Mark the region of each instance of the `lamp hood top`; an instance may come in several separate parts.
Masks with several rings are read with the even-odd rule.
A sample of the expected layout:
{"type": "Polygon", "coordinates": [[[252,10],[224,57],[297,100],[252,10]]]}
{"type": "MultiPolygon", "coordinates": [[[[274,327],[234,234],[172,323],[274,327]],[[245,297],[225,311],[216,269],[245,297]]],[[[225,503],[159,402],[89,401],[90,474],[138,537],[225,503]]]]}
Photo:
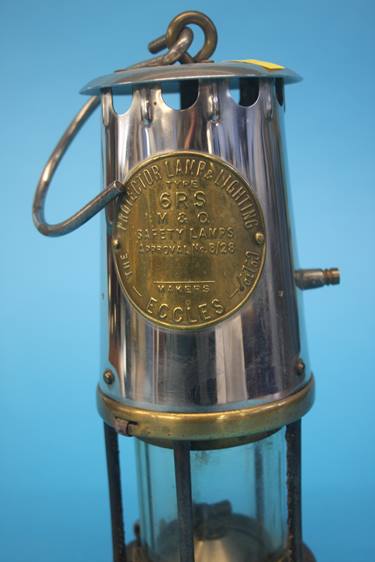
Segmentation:
{"type": "Polygon", "coordinates": [[[121,70],[108,75],[102,76],[91,81],[83,87],[80,93],[87,95],[97,95],[106,90],[111,89],[114,94],[129,94],[134,87],[150,86],[160,83],[170,91],[176,91],[178,82],[188,80],[202,80],[248,78],[256,78],[269,79],[280,78],[287,84],[299,82],[302,78],[290,69],[278,64],[252,59],[247,60],[241,60],[225,61],[217,63],[209,62],[196,63],[192,64],[154,66],[121,70]]]}

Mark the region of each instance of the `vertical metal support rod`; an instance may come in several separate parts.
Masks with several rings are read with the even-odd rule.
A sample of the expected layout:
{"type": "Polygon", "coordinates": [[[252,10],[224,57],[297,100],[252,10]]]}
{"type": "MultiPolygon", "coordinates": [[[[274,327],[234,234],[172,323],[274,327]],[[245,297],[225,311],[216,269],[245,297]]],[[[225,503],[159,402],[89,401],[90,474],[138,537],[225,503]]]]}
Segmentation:
{"type": "Polygon", "coordinates": [[[180,562],[194,562],[194,547],[193,524],[192,496],[191,477],[190,452],[190,444],[186,442],[177,442],[174,447],[175,478],[176,482],[177,505],[178,513],[179,543],[180,562]]]}
{"type": "Polygon", "coordinates": [[[119,455],[118,436],[116,431],[104,422],[104,430],[107,466],[109,489],[112,533],[113,555],[113,562],[127,562],[124,525],[122,502],[121,481],[119,455]]]}
{"type": "Polygon", "coordinates": [[[255,449],[254,453],[255,473],[255,490],[254,492],[256,500],[256,519],[263,529],[265,528],[264,523],[265,523],[264,518],[265,501],[264,494],[264,471],[263,458],[261,450],[262,441],[254,444],[255,449]]]}
{"type": "Polygon", "coordinates": [[[288,538],[289,562],[303,562],[302,524],[301,495],[301,419],[286,427],[287,457],[287,479],[288,511],[288,538]]]}

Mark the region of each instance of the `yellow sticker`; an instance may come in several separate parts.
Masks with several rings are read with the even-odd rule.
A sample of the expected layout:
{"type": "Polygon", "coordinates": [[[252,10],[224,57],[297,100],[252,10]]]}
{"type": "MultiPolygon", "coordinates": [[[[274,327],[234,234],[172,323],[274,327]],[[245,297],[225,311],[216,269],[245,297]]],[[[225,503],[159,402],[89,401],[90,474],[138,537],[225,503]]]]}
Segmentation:
{"type": "Polygon", "coordinates": [[[281,70],[285,68],[284,66],[270,62],[258,60],[256,59],[248,59],[244,60],[235,60],[231,62],[236,62],[252,64],[263,67],[267,70],[271,71],[276,70],[281,70]]]}

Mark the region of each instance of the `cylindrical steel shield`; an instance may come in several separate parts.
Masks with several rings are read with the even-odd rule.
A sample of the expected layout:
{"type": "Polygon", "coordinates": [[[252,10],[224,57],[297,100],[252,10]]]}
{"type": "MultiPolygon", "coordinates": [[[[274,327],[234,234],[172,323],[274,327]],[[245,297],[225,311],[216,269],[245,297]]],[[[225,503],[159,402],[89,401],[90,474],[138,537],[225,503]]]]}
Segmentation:
{"type": "MultiPolygon", "coordinates": [[[[116,180],[126,183],[126,190],[119,200],[107,206],[104,248],[104,281],[102,311],[102,370],[111,369],[116,375],[110,386],[101,380],[101,390],[117,402],[150,410],[174,412],[211,412],[259,405],[286,398],[307,384],[310,374],[295,281],[287,195],[287,177],[284,150],[282,81],[274,78],[246,78],[240,80],[240,106],[231,95],[229,80],[217,79],[199,81],[196,98],[189,107],[177,110],[167,106],[162,95],[163,83],[134,88],[130,109],[122,115],[115,113],[111,90],[102,92],[104,185],[116,180]],[[245,105],[248,91],[254,95],[250,105],[245,105]]],[[[185,82],[184,91],[189,91],[189,82],[185,82]]]]}

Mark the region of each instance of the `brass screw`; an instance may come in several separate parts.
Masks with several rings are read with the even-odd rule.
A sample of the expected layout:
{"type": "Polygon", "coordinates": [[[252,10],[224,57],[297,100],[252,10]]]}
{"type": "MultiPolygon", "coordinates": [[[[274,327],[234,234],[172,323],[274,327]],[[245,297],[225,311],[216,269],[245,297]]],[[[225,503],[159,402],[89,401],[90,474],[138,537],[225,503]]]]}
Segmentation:
{"type": "Polygon", "coordinates": [[[120,241],[117,239],[113,239],[112,242],[112,247],[115,249],[119,249],[120,247],[120,241]]]}
{"type": "Polygon", "coordinates": [[[115,379],[113,372],[110,370],[108,369],[104,371],[103,375],[103,379],[106,384],[110,386],[111,385],[112,385],[115,379]]]}
{"type": "Polygon", "coordinates": [[[305,372],[305,365],[304,361],[300,358],[299,358],[296,364],[295,370],[296,368],[296,373],[299,375],[303,375],[305,372]]]}
{"type": "Polygon", "coordinates": [[[257,232],[255,235],[255,240],[258,245],[263,245],[265,240],[264,234],[261,232],[257,232]]]}

